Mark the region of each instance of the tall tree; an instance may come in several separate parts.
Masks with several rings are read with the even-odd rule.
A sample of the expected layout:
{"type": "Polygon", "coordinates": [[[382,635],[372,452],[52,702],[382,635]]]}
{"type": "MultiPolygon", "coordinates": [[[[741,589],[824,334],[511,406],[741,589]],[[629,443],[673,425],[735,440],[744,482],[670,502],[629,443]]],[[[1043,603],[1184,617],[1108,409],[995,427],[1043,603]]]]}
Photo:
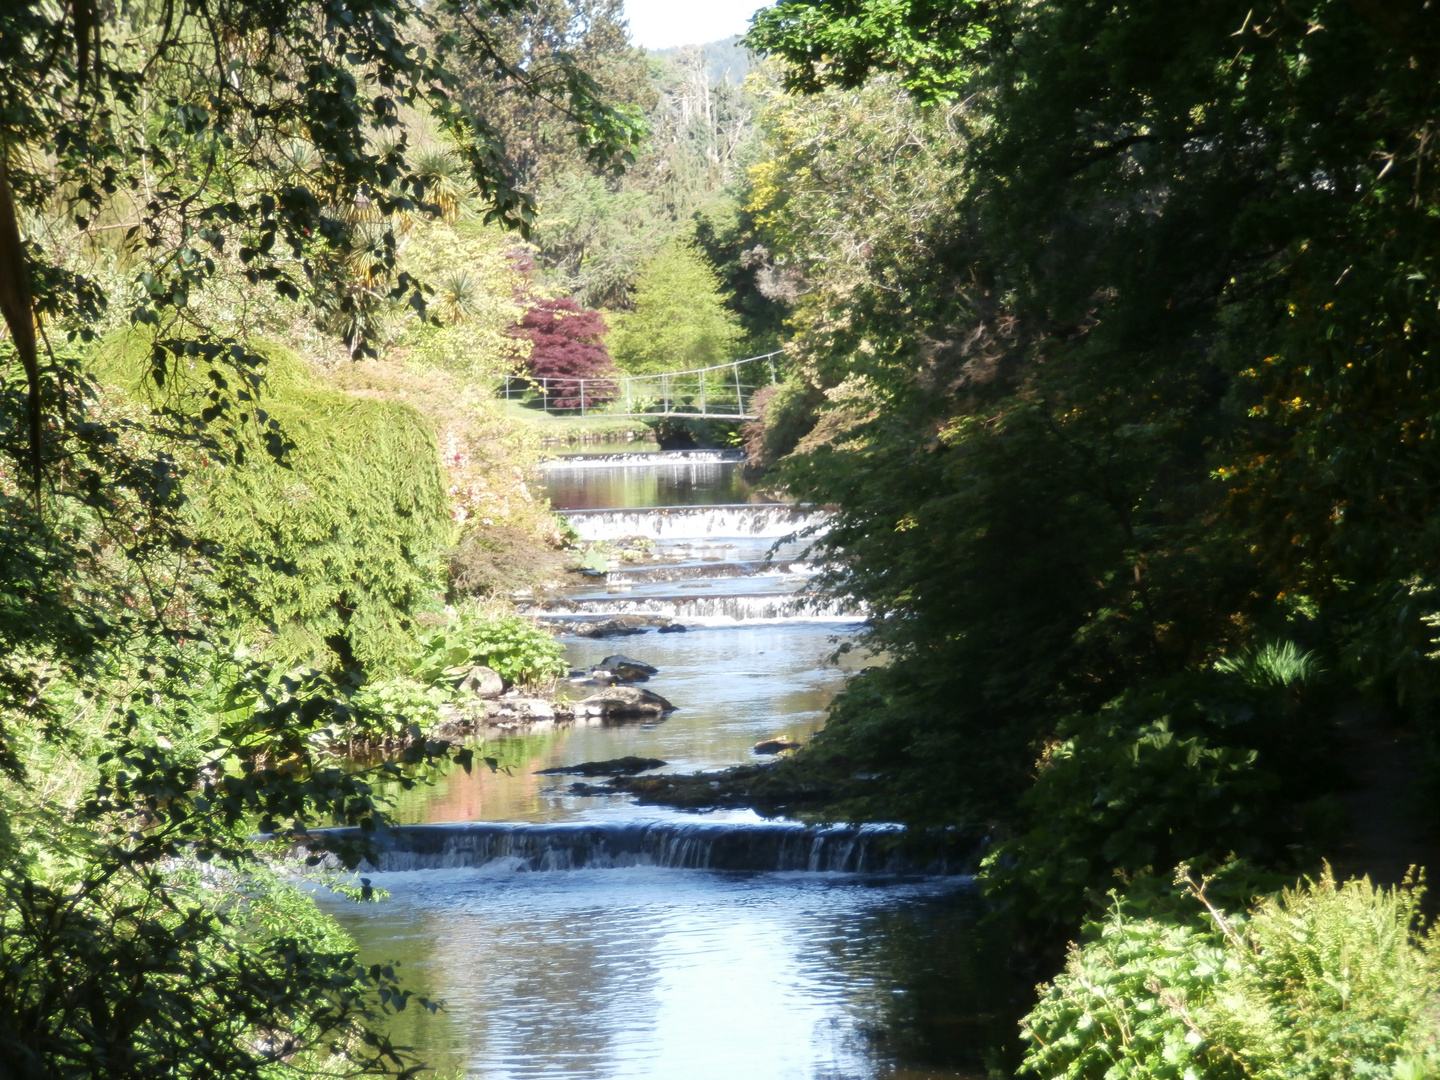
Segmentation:
{"type": "MultiPolygon", "coordinates": [[[[454,67],[462,102],[497,135],[505,160],[527,191],[571,172],[610,172],[606,165],[591,158],[583,130],[576,131],[567,99],[553,89],[539,95],[531,91],[536,78],[558,88],[573,80],[589,80],[611,106],[641,112],[651,109],[656,99],[644,53],[629,42],[622,0],[537,0],[533,3],[492,5],[478,21],[510,70],[499,74],[488,57],[479,57],[480,63],[461,62],[454,67]]],[[[441,12],[440,23],[448,29],[464,30],[465,15],[441,12]]]]}
{"type": "Polygon", "coordinates": [[[616,315],[610,350],[620,366],[631,373],[661,372],[712,366],[736,359],[742,336],[736,316],[725,306],[716,273],[689,244],[672,240],[648,263],[636,282],[633,311],[616,315]]]}

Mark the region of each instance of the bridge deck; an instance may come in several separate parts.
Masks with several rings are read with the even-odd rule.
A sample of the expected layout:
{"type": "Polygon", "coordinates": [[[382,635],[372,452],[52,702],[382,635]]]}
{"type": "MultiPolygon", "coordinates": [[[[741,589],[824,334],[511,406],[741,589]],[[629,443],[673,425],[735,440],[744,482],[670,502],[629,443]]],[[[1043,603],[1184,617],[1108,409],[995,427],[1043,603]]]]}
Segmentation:
{"type": "Polygon", "coordinates": [[[528,399],[550,415],[656,419],[670,418],[750,421],[759,418],[752,406],[755,392],[778,381],[775,361],[778,351],[710,366],[669,372],[592,378],[522,376],[508,377],[499,394],[507,400],[528,399]],[[758,373],[762,381],[745,381],[745,372],[758,373]]]}

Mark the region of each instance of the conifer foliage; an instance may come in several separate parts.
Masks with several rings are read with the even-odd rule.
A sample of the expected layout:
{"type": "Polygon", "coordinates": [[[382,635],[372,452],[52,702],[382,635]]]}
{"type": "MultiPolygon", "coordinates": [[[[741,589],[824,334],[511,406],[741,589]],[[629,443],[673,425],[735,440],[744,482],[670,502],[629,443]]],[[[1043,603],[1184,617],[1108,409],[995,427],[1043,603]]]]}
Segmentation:
{"type": "Polygon", "coordinates": [[[591,408],[614,400],[616,385],[605,380],[614,370],[604,339],[608,329],[600,312],[583,308],[569,298],[536,301],[525,311],[518,333],[532,343],[526,367],[533,378],[550,380],[546,395],[547,405],[560,408],[591,408]]]}

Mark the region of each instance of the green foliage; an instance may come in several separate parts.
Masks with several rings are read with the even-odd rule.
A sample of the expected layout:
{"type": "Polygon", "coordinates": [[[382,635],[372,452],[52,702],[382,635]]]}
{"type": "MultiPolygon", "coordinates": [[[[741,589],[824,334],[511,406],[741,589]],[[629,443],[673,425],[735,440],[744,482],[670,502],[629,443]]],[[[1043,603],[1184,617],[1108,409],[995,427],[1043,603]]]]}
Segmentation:
{"type": "Polygon", "coordinates": [[[990,896],[1013,903],[1032,922],[1060,930],[1076,924],[1121,880],[1152,871],[1165,874],[1182,860],[1215,865],[1231,854],[1268,864],[1283,860],[1294,837],[1273,797],[1277,784],[1274,774],[1258,763],[1255,750],[1222,745],[1226,717],[1203,717],[1201,702],[1181,701],[1117,701],[1093,717],[1077,717],[1060,725],[1057,743],[1048,749],[1023,803],[1032,828],[1016,840],[999,844],[985,856],[981,877],[990,896]],[[1156,715],[1167,704],[1171,713],[1187,710],[1191,716],[1156,715]]]}
{"type": "Polygon", "coordinates": [[[264,868],[224,869],[188,861],[164,874],[163,894],[126,874],[116,881],[24,890],[10,874],[0,880],[0,987],[6,1005],[0,1011],[0,1041],[7,1053],[9,1075],[25,1079],[78,1075],[137,1078],[179,1072],[272,1080],[304,1076],[338,1064],[346,1071],[372,1071],[392,1048],[369,1029],[386,1013],[404,1008],[410,995],[396,985],[393,971],[365,968],[356,960],[354,944],[291,885],[264,868]],[[276,1016],[285,1018],[283,1028],[271,1027],[276,1016]]]}
{"type": "Polygon", "coordinates": [[[463,217],[454,223],[436,222],[417,224],[407,239],[404,257],[408,270],[437,286],[429,304],[438,322],[413,321],[399,340],[413,362],[454,372],[475,383],[486,383],[514,370],[524,353],[512,332],[523,311],[515,296],[525,283],[517,264],[515,242],[494,226],[486,226],[474,217],[463,217]]]}
{"type": "Polygon", "coordinates": [[[736,316],[725,307],[716,274],[688,244],[672,240],[648,263],[635,284],[634,311],[616,316],[609,340],[610,352],[620,368],[632,373],[662,372],[718,365],[737,358],[742,336],[736,316]]]}
{"type": "Polygon", "coordinates": [[[370,680],[350,696],[349,701],[353,711],[353,721],[333,734],[336,745],[346,750],[387,749],[422,741],[432,736],[443,720],[441,708],[448,700],[447,688],[426,684],[414,679],[396,675],[370,680]]]}
{"type": "Polygon", "coordinates": [[[890,664],[852,680],[814,749],[831,767],[876,776],[856,811],[926,823],[988,824],[1011,845],[991,868],[1020,889],[1032,914],[1073,922],[1113,878],[1166,873],[1177,859],[1249,852],[1262,870],[1292,870],[1327,840],[1326,796],[1344,786],[1349,765],[1332,735],[1335,706],[1366,695],[1408,715],[1433,746],[1440,682],[1433,641],[1433,588],[1440,575],[1436,369],[1439,181],[1432,143],[1440,20],[1433,12],[1326,0],[1305,6],[1231,4],[1179,12],[1161,3],[786,2],[763,13],[751,38],[809,98],[767,92],[764,162],[752,170],[749,205],[772,265],[797,273],[789,372],[810,391],[810,424],[778,473],[797,498],[838,507],[818,549],[832,568],[828,584],[870,606],[869,642],[890,664]]]}
{"type": "MultiPolygon", "coordinates": [[[[509,62],[488,23],[514,4],[322,3],[48,4],[25,1],[0,6],[0,303],[9,331],[0,367],[22,360],[26,377],[0,382],[0,1073],[32,1079],[191,1076],[280,1080],[298,1076],[413,1075],[418,1066],[378,1028],[410,999],[387,966],[361,967],[352,944],[311,902],[264,868],[316,824],[358,825],[358,843],[336,843],[338,859],[354,868],[387,812],[376,781],[405,790],[448,757],[469,768],[469,754],[410,730],[395,755],[369,766],[334,761],[335,743],[381,716],[393,728],[425,708],[430,693],[383,681],[358,694],[355,672],[280,674],[251,660],[228,660],[230,631],[276,626],[278,652],[307,657],[329,644],[340,666],[381,665],[407,640],[407,620],[436,591],[438,556],[452,535],[433,431],[411,408],[326,390],[299,361],[251,340],[255,328],[314,321],[342,336],[350,356],[368,353],[397,305],[425,314],[427,287],[403,268],[400,252],[422,218],[454,219],[467,197],[490,219],[523,229],[534,213],[491,128],[459,105],[451,62],[463,53],[468,74],[561,109],[591,165],[623,159],[640,134],[633,113],[609,108],[561,49],[535,70],[509,62]],[[104,370],[103,389],[68,348],[129,321],[135,333],[85,357],[104,370]],[[24,348],[37,328],[44,355],[24,348]]],[[[449,279],[440,307],[452,325],[474,315],[473,283],[449,279]]]]}
{"type": "MultiPolygon", "coordinates": [[[[603,103],[597,85],[562,48],[531,68],[513,60],[491,21],[510,13],[513,5],[422,5],[403,0],[347,4],[201,3],[118,12],[85,4],[57,7],[26,0],[0,12],[0,60],[8,76],[0,93],[0,138],[16,203],[55,227],[25,228],[27,246],[7,251],[7,324],[27,341],[33,283],[34,311],[69,333],[90,341],[109,304],[98,253],[110,250],[130,278],[123,300],[130,321],[159,331],[147,366],[159,381],[198,353],[229,370],[236,386],[220,388],[213,410],[185,418],[233,438],[260,359],[241,337],[214,334],[194,303],[217,278],[229,276],[258,293],[305,302],[344,338],[352,356],[373,352],[374,314],[397,301],[424,311],[425,289],[397,263],[402,220],[439,211],[427,161],[413,161],[402,116],[418,114],[444,133],[468,171],[487,219],[523,230],[534,217],[533,202],[506,159],[496,130],[456,101],[456,65],[475,78],[503,81],[513,96],[559,106],[588,159],[600,164],[626,159],[643,132],[635,113],[603,103]],[[242,55],[266,61],[233,65],[242,55]]],[[[22,231],[7,194],[3,211],[8,237],[22,231]]],[[[38,372],[27,357],[31,401],[40,393],[38,372]]]]}
{"type": "Polygon", "coordinates": [[[557,288],[571,294],[587,307],[624,305],[629,289],[651,256],[679,227],[665,217],[655,194],[626,186],[616,191],[601,178],[585,174],[567,174],[542,187],[539,197],[542,215],[533,234],[540,265],[557,288]]]}
{"type": "Polygon", "coordinates": [[[990,29],[983,20],[983,8],[969,0],[961,3],[899,2],[892,0],[784,0],[758,12],[744,43],[759,52],[780,54],[787,61],[786,84],[789,89],[811,94],[831,84],[851,88],[861,85],[873,71],[896,71],[906,91],[921,101],[953,99],[961,94],[977,48],[989,39],[990,29]]]}
{"type": "MultiPolygon", "coordinates": [[[[437,13],[441,27],[465,38],[478,26],[508,65],[540,83],[584,89],[632,121],[655,104],[644,53],[629,42],[621,0],[539,0],[524,4],[490,4],[471,10],[458,4],[442,6],[437,13]]],[[[536,95],[521,93],[481,55],[464,51],[450,61],[464,105],[494,131],[522,188],[528,191],[562,173],[599,174],[615,171],[611,162],[594,154],[593,138],[571,103],[556,94],[536,95]]]]}
{"type": "Polygon", "coordinates": [[[427,684],[458,683],[475,665],[489,666],[508,684],[543,684],[568,670],[559,645],[553,637],[522,616],[499,613],[473,605],[463,605],[447,611],[447,624],[422,640],[423,655],[415,667],[415,675],[427,684]]]}
{"type": "Polygon", "coordinates": [[[1433,1075],[1440,1066],[1440,1033],[1432,996],[1440,965],[1436,936],[1417,933],[1418,891],[1373,889],[1367,879],[1339,884],[1329,874],[1261,901],[1247,916],[1226,915],[1210,903],[1202,886],[1190,885],[1207,913],[1179,920],[1148,918],[1117,902],[1110,917],[1093,928],[1090,941],[1072,950],[1065,971],[1053,981],[1025,1022],[1027,1073],[1055,1080],[1186,1080],[1193,1077],[1274,1080],[1409,1078],[1433,1075]]]}
{"type": "MultiPolygon", "coordinates": [[[[651,132],[636,164],[624,177],[608,181],[590,170],[544,171],[539,186],[540,216],[534,233],[538,263],[549,285],[586,306],[622,310],[629,306],[631,289],[648,261],[666,244],[705,230],[699,223],[733,216],[733,189],[749,163],[754,141],[754,102],[747,90],[716,72],[725,62],[701,49],[688,47],[649,57],[646,120],[651,132]]],[[[731,245],[724,254],[710,245],[715,235],[706,232],[704,248],[731,288],[749,272],[736,265],[742,253],[731,245]]],[[[630,68],[624,64],[613,67],[611,73],[629,78],[630,68]]]]}
{"type": "Polygon", "coordinates": [[[134,698],[115,702],[116,714],[71,806],[47,805],[28,824],[46,823],[45,836],[27,836],[0,874],[0,1045],[21,1076],[97,1075],[140,1078],[176,1069],[196,1074],[262,1078],[402,1071],[407,1058],[374,1028],[379,1018],[408,1001],[389,969],[359,966],[353,945],[296,892],[264,868],[255,832],[274,833],[277,854],[316,824],[359,825],[362,836],[335,848],[343,865],[356,866],[384,809],[375,782],[412,788],[415,768],[437,763],[451,752],[447,744],[419,740],[394,759],[366,768],[338,768],[327,755],[334,733],[353,721],[348,688],[319,673],[280,677],[242,661],[217,682],[200,646],[156,659],[134,698]]]}
{"type": "Polygon", "coordinates": [[[1256,648],[1243,650],[1238,656],[1221,658],[1215,665],[1217,671],[1234,674],[1255,686],[1292,687],[1312,683],[1321,673],[1317,657],[1313,653],[1301,650],[1294,642],[1287,641],[1279,644],[1269,644],[1256,648]]]}
{"type": "MultiPolygon", "coordinates": [[[[197,527],[247,564],[249,600],[258,619],[241,630],[274,630],[273,648],[286,664],[315,662],[386,669],[405,653],[412,637],[411,620],[442,591],[441,558],[454,530],[431,425],[407,405],[357,397],[323,387],[298,357],[266,345],[266,384],[256,404],[281,426],[290,444],[285,465],[262,455],[232,466],[203,456],[196,461],[187,488],[195,506],[197,527]]],[[[132,333],[106,345],[92,361],[100,376],[121,381],[133,392],[141,393],[135,357],[146,349],[145,336],[132,333]]],[[[169,401],[191,409],[203,386],[198,378],[170,384],[169,401]]]]}

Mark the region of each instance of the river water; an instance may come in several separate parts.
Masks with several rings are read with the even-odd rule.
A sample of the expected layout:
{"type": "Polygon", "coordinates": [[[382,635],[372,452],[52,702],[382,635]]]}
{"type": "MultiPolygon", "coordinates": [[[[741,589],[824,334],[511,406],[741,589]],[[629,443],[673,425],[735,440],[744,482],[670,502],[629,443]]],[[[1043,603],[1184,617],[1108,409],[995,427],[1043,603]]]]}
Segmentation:
{"type": "Polygon", "coordinates": [[[686,1080],[928,1080],[982,1076],[1012,1044],[1018,985],[1006,972],[1003,941],[980,924],[981,909],[966,876],[887,872],[867,830],[816,830],[762,820],[749,810],[694,814],[635,805],[624,797],[571,794],[572,776],[537,775],[543,769],[632,755],[664,760],[662,771],[690,772],[757,760],[751,747],[775,736],[802,741],[822,726],[825,707],[861,654],[835,654],[863,617],[843,605],[815,606],[803,598],[815,568],[785,534],[820,521],[814,514],[765,503],[749,489],[732,454],[609,452],[601,450],[553,462],[546,475],[550,499],[589,540],[646,535],[654,546],[578,588],[548,614],[577,621],[636,611],[669,617],[686,631],[603,639],[563,636],[571,666],[582,670],[617,652],[660,668],[646,685],[679,707],[661,722],[575,726],[485,742],[502,768],[454,774],[399,798],[402,823],[471,825],[417,831],[371,881],[390,897],[370,906],[321,900],[354,935],[367,962],[399,961],[407,985],[446,1004],[438,1015],[412,1007],[395,1019],[393,1035],[423,1053],[441,1076],[573,1080],[682,1077],[686,1080]]]}

